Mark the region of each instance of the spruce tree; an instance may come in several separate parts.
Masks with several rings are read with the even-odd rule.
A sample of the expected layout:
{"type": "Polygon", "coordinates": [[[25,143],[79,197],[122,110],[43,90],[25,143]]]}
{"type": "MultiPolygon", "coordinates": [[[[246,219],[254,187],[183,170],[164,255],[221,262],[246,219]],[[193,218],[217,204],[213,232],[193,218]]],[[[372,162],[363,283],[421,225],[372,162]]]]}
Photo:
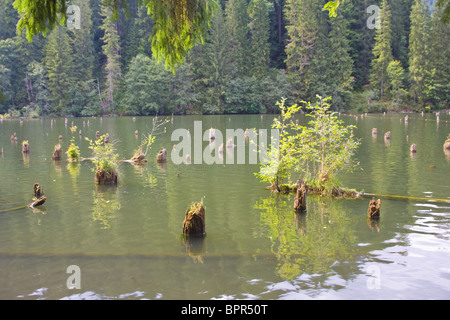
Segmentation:
{"type": "Polygon", "coordinates": [[[390,62],[393,60],[391,42],[392,37],[391,34],[391,12],[387,0],[383,0],[381,5],[380,14],[380,28],[376,31],[374,47],[372,51],[374,56],[371,66],[371,83],[380,88],[380,97],[383,97],[385,91],[388,87],[388,79],[386,70],[390,62]]]}
{"type": "Polygon", "coordinates": [[[102,48],[103,53],[106,57],[106,63],[104,67],[106,78],[106,100],[104,101],[103,110],[104,112],[109,111],[114,113],[114,98],[121,74],[120,51],[119,35],[117,31],[116,21],[113,18],[113,11],[110,7],[103,4],[101,7],[101,15],[103,18],[103,22],[100,28],[104,31],[104,35],[101,39],[103,40],[104,44],[102,48]]]}
{"type": "Polygon", "coordinates": [[[319,23],[317,13],[322,11],[318,0],[286,0],[285,11],[285,16],[287,23],[286,27],[288,38],[286,48],[286,66],[293,86],[295,91],[294,96],[301,99],[307,99],[312,87],[312,74],[310,66],[315,56],[315,49],[319,31],[319,23]]]}
{"type": "Polygon", "coordinates": [[[205,45],[197,45],[191,53],[189,61],[192,62],[192,67],[194,75],[194,87],[200,94],[200,98],[203,112],[208,113],[221,113],[225,111],[225,102],[224,94],[228,83],[233,76],[233,60],[234,54],[233,50],[230,46],[231,39],[229,31],[225,24],[225,19],[223,11],[219,6],[211,22],[211,25],[205,45]]]}
{"type": "Polygon", "coordinates": [[[428,32],[427,20],[427,11],[422,0],[415,0],[414,4],[412,8],[410,17],[411,23],[411,28],[409,38],[409,75],[411,83],[411,90],[414,98],[414,102],[421,104],[423,104],[425,96],[424,95],[425,76],[426,68],[425,64],[426,60],[426,40],[428,32]]]}
{"type": "Polygon", "coordinates": [[[43,61],[47,72],[47,86],[49,93],[49,99],[51,103],[51,111],[57,115],[61,115],[65,114],[65,108],[71,102],[70,89],[75,86],[73,58],[73,52],[70,43],[70,38],[65,27],[59,26],[53,29],[49,35],[44,50],[45,57],[44,55],[43,61]]]}
{"type": "Polygon", "coordinates": [[[425,92],[427,102],[438,108],[448,108],[450,104],[450,24],[446,24],[442,23],[442,15],[445,14],[444,8],[437,8],[439,9],[434,11],[432,16],[430,30],[426,48],[426,55],[425,92]]]}
{"type": "Polygon", "coordinates": [[[246,0],[229,0],[226,4],[225,11],[227,28],[230,35],[230,46],[232,50],[235,69],[238,76],[245,76],[249,74],[249,69],[251,65],[251,60],[249,36],[249,17],[247,11],[247,4],[246,0]]]}
{"type": "Polygon", "coordinates": [[[265,76],[268,70],[270,59],[270,48],[269,39],[270,35],[269,18],[269,6],[272,5],[266,1],[268,0],[251,0],[248,7],[248,13],[250,20],[249,26],[250,30],[251,38],[252,70],[253,75],[260,77],[265,76]]]}

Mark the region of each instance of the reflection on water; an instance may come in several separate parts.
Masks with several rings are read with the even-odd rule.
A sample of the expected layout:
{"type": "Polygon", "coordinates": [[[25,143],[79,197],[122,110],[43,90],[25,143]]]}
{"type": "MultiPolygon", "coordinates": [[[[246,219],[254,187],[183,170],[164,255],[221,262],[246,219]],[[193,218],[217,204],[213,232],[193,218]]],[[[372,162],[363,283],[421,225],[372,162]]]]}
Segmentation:
{"type": "Polygon", "coordinates": [[[114,185],[113,186],[97,185],[95,189],[92,193],[93,197],[93,202],[92,221],[100,224],[102,229],[109,229],[113,220],[115,219],[121,207],[119,199],[118,187],[114,185]]]}
{"type": "Polygon", "coordinates": [[[291,280],[304,273],[320,273],[325,274],[330,271],[330,266],[337,260],[348,260],[354,256],[355,240],[353,228],[341,202],[328,198],[310,196],[307,200],[307,213],[295,213],[293,209],[293,199],[273,194],[271,197],[262,199],[254,206],[261,211],[261,221],[267,228],[267,236],[272,242],[271,248],[278,260],[277,273],[285,279],[291,280]]]}

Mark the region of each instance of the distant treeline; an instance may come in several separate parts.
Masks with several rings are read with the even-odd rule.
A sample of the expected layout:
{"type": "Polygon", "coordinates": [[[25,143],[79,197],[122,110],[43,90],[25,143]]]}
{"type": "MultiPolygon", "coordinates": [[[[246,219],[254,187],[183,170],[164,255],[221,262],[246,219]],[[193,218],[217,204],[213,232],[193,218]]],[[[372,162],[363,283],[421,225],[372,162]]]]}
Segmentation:
{"type": "Polygon", "coordinates": [[[289,104],[315,100],[316,95],[331,96],[333,107],[340,110],[355,109],[362,111],[375,111],[409,109],[423,111],[450,107],[450,25],[440,22],[440,13],[433,8],[434,0],[359,0],[345,1],[339,8],[337,17],[331,17],[322,9],[327,0],[222,0],[212,20],[205,42],[195,46],[173,73],[153,58],[149,41],[153,24],[144,7],[138,6],[138,0],[128,0],[129,18],[121,11],[117,20],[113,18],[112,9],[100,0],[72,0],[68,3],[80,7],[80,29],[57,26],[47,36],[37,35],[30,44],[24,37],[16,35],[17,12],[13,6],[14,0],[0,0],[0,113],[13,116],[70,115],[75,116],[109,114],[141,115],[176,114],[253,113],[277,112],[276,102],[284,96],[289,104]],[[374,5],[381,10],[366,10],[370,5],[374,5]],[[379,20],[379,28],[374,27],[379,20]]]}

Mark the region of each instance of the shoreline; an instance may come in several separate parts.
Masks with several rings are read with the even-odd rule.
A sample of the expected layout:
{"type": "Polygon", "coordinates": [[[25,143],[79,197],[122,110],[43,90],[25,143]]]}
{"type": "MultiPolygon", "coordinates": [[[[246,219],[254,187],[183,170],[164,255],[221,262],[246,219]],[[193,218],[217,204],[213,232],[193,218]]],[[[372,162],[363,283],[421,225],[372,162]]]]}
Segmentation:
{"type": "MultiPolygon", "coordinates": [[[[87,118],[99,118],[106,117],[104,118],[121,117],[132,117],[136,118],[141,117],[154,117],[158,116],[162,117],[181,116],[206,116],[213,115],[211,116],[224,115],[277,115],[280,113],[228,113],[206,114],[200,114],[171,114],[149,115],[140,115],[108,114],[92,116],[76,116],[68,115],[64,116],[54,115],[34,117],[24,117],[26,116],[14,117],[10,116],[7,114],[0,114],[0,121],[7,120],[19,120],[42,119],[52,119],[69,118],[73,119],[82,118],[86,119],[87,118]]],[[[401,114],[439,114],[442,112],[443,114],[450,115],[450,109],[442,109],[434,111],[421,112],[421,111],[408,110],[388,111],[384,112],[380,111],[366,112],[357,111],[354,109],[349,109],[351,110],[341,111],[342,112],[334,111],[340,115],[350,115],[348,116],[371,114],[394,114],[392,115],[401,114]]]]}

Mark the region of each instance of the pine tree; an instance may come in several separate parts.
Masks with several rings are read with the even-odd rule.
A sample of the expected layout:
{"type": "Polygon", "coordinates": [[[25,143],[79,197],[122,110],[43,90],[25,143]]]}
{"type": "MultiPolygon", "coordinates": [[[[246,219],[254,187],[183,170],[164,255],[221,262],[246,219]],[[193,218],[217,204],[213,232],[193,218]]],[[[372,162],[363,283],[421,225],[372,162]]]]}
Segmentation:
{"type": "Polygon", "coordinates": [[[438,108],[448,108],[450,104],[450,25],[442,23],[442,16],[445,12],[443,7],[438,10],[435,10],[432,17],[428,41],[427,39],[426,54],[427,59],[426,64],[425,81],[425,93],[427,102],[438,108]]]}
{"type": "Polygon", "coordinates": [[[426,70],[425,68],[426,56],[426,38],[428,33],[427,18],[427,11],[422,0],[415,0],[410,16],[411,24],[411,29],[409,37],[409,69],[411,85],[411,90],[414,98],[414,102],[421,104],[423,104],[425,96],[424,87],[425,74],[426,70]]]}
{"type": "Polygon", "coordinates": [[[249,29],[250,27],[251,40],[252,66],[252,72],[254,76],[261,77],[265,76],[269,68],[270,56],[270,49],[269,38],[270,34],[269,19],[269,6],[272,5],[266,1],[268,0],[251,0],[248,7],[248,13],[250,20],[249,29]]]}
{"type": "Polygon", "coordinates": [[[321,7],[318,0],[286,0],[285,11],[287,35],[288,37],[286,48],[286,66],[295,91],[294,95],[302,99],[306,99],[309,94],[312,87],[312,74],[310,67],[315,55],[315,49],[319,31],[319,23],[317,15],[321,7]]]}
{"type": "Polygon", "coordinates": [[[245,76],[249,74],[249,69],[251,64],[251,60],[249,36],[249,26],[248,28],[249,17],[247,11],[247,4],[246,0],[229,0],[226,4],[225,10],[226,20],[226,25],[230,35],[230,44],[233,54],[234,65],[238,76],[245,76]]]}
{"type": "Polygon", "coordinates": [[[374,56],[371,66],[371,83],[380,88],[380,97],[383,97],[386,88],[388,88],[388,80],[386,70],[390,62],[393,60],[391,42],[392,37],[391,34],[391,15],[389,6],[387,0],[383,0],[381,5],[380,14],[380,28],[376,31],[374,47],[372,51],[374,56]]]}
{"type": "Polygon", "coordinates": [[[51,103],[52,110],[51,111],[58,115],[64,115],[66,106],[70,103],[70,88],[75,87],[73,56],[73,52],[70,43],[70,38],[68,35],[65,27],[59,26],[53,29],[49,35],[44,50],[45,55],[43,59],[46,69],[48,79],[47,82],[47,86],[49,93],[49,99],[51,103]]]}
{"type": "Polygon", "coordinates": [[[104,35],[101,39],[103,40],[104,44],[102,48],[103,53],[106,57],[105,71],[106,77],[106,99],[103,106],[103,111],[109,111],[114,113],[114,97],[121,75],[120,52],[119,35],[118,35],[116,23],[113,18],[113,11],[109,6],[103,5],[101,7],[101,15],[103,18],[103,22],[100,28],[104,31],[104,35]]]}
{"type": "Polygon", "coordinates": [[[93,77],[95,57],[95,53],[93,41],[93,25],[91,17],[92,13],[89,0],[75,0],[70,3],[80,6],[81,20],[80,29],[69,29],[73,35],[73,40],[74,62],[76,68],[75,73],[76,76],[79,81],[90,81],[93,77]]]}
{"type": "Polygon", "coordinates": [[[194,86],[201,96],[202,111],[208,113],[220,113],[225,111],[225,106],[224,95],[228,82],[233,76],[233,53],[230,44],[231,39],[228,29],[225,24],[224,14],[222,8],[217,8],[214,16],[211,22],[211,27],[208,34],[207,40],[204,46],[200,45],[195,47],[191,54],[190,62],[191,60],[194,76],[194,86]]]}
{"type": "Polygon", "coordinates": [[[18,18],[17,11],[14,10],[13,4],[14,0],[0,0],[0,40],[11,38],[15,37],[16,31],[16,25],[18,18]]]}

